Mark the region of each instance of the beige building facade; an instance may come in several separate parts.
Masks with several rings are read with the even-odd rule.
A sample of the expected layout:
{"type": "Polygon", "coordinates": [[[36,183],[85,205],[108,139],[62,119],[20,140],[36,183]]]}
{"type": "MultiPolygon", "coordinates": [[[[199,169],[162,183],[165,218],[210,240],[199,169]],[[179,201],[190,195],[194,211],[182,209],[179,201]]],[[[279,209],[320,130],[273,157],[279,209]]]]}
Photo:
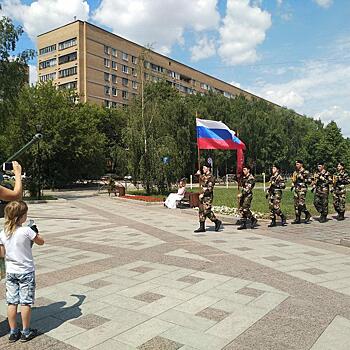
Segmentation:
{"type": "Polygon", "coordinates": [[[229,98],[242,94],[249,98],[253,97],[254,95],[167,57],[146,49],[139,45],[89,23],[78,20],[38,36],[37,40],[38,54],[38,81],[45,82],[51,80],[60,89],[73,89],[77,91],[80,101],[102,104],[108,107],[115,107],[119,105],[127,105],[131,99],[140,93],[142,84],[146,81],[155,81],[164,80],[184,94],[204,94],[211,90],[220,93],[229,98]]]}

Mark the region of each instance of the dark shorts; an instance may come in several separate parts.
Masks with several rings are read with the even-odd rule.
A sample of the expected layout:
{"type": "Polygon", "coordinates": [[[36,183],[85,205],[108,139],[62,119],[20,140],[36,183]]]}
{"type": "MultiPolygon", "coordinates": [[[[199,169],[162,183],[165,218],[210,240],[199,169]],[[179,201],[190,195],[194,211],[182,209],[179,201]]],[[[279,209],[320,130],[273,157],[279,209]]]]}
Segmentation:
{"type": "Polygon", "coordinates": [[[6,278],[6,296],[7,304],[22,305],[33,305],[35,297],[35,271],[23,274],[11,273],[7,273],[6,278]]]}

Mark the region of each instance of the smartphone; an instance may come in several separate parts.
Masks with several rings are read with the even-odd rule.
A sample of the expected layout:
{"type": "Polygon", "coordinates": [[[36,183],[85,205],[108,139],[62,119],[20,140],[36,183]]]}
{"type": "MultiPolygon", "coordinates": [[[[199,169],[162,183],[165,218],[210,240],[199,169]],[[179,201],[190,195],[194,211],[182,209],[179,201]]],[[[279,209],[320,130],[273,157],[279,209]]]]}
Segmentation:
{"type": "Polygon", "coordinates": [[[3,171],[12,171],[13,169],[13,163],[11,162],[6,162],[4,163],[3,164],[3,171]]]}

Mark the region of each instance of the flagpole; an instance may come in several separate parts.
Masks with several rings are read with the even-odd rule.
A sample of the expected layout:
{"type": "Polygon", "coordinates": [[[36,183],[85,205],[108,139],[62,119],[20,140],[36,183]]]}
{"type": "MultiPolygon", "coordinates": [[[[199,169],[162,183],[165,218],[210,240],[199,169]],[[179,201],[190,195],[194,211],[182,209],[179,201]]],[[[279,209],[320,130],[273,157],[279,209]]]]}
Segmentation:
{"type": "MultiPolygon", "coordinates": [[[[197,132],[197,152],[198,160],[197,158],[198,166],[198,170],[200,170],[200,150],[198,142],[198,130],[197,132]]],[[[197,120],[198,117],[198,112],[196,110],[195,114],[197,120]]]]}

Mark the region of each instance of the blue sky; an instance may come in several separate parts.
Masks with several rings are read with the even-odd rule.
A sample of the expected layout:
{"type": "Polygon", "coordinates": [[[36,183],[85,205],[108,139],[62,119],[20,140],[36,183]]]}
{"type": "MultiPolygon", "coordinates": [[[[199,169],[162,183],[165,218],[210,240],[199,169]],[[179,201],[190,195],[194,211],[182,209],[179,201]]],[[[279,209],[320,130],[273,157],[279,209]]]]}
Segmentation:
{"type": "MultiPolygon", "coordinates": [[[[8,15],[24,27],[26,33],[21,39],[19,48],[35,48],[35,35],[71,21],[75,15],[79,19],[86,20],[141,44],[152,44],[155,50],[200,70],[282,105],[294,109],[298,112],[328,122],[334,119],[342,129],[344,135],[350,136],[350,0],[128,0],[90,0],[86,1],[80,0],[3,0],[2,14],[8,15]]],[[[32,79],[35,80],[35,62],[32,62],[32,79]]]]}

